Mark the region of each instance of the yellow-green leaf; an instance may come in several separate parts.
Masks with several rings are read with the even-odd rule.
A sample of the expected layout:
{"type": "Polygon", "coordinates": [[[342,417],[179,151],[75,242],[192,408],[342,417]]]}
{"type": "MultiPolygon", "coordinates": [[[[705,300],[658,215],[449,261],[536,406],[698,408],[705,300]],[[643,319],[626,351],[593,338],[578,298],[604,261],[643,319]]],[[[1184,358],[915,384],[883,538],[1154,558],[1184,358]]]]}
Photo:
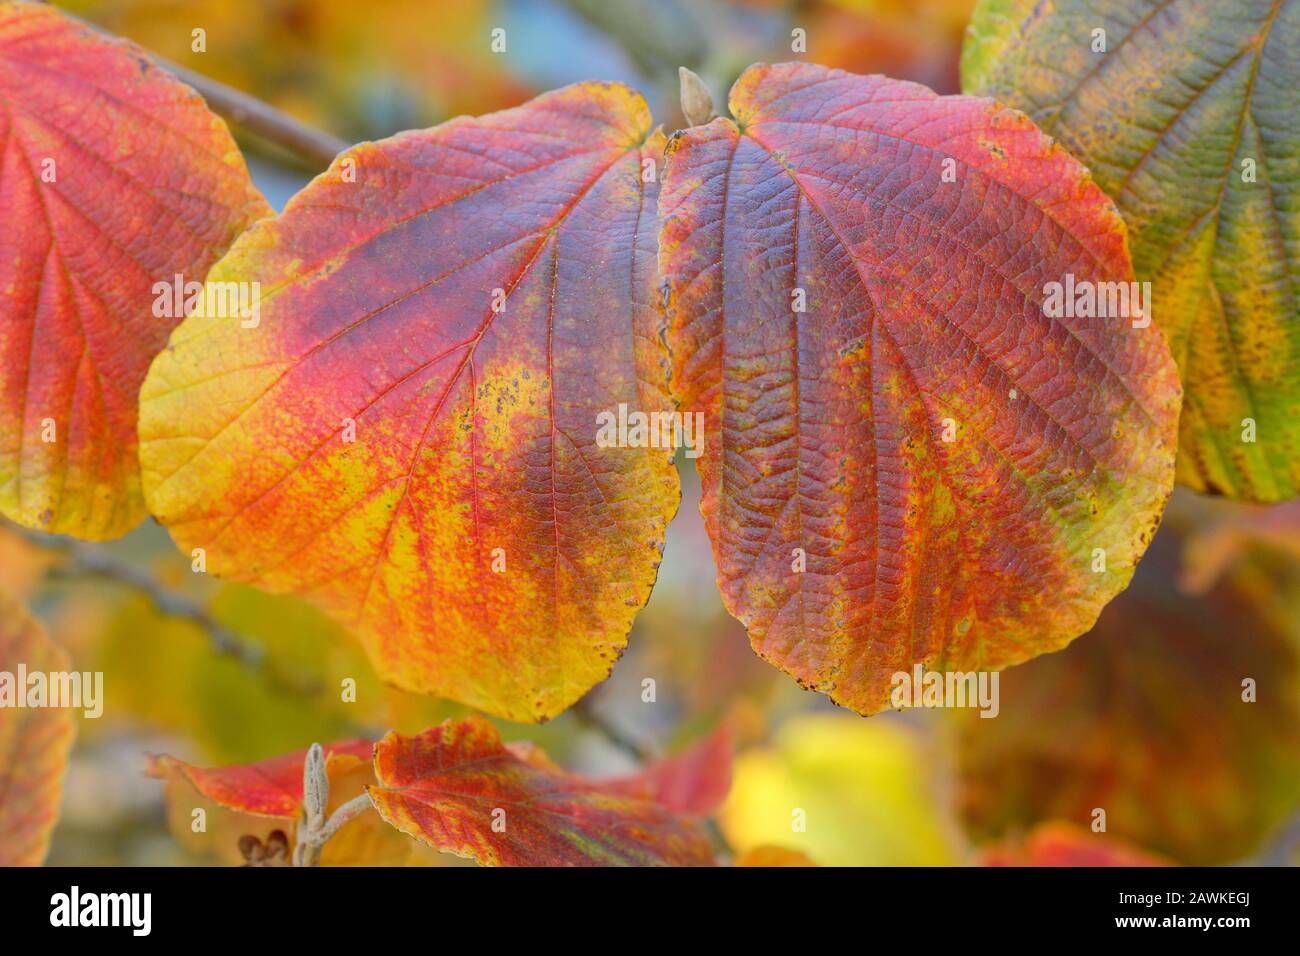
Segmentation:
{"type": "Polygon", "coordinates": [[[1154,320],[1169,336],[1185,389],[1177,475],[1181,484],[1246,500],[1276,501],[1300,494],[1300,106],[1300,2],[1284,0],[983,0],[974,15],[962,61],[963,90],[996,97],[1023,110],[1090,168],[1098,184],[1116,201],[1129,226],[1135,273],[1152,286],[1154,320]]]}

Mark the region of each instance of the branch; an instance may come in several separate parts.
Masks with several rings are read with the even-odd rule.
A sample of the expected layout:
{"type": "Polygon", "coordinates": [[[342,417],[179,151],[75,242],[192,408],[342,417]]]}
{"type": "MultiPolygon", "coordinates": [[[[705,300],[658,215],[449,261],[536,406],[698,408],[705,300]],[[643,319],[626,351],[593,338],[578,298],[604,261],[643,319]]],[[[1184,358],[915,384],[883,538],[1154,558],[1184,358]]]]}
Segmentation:
{"type": "Polygon", "coordinates": [[[148,572],[118,557],[103,547],[64,536],[49,535],[5,520],[1,525],[34,546],[59,554],[64,561],[50,570],[52,575],[65,578],[91,577],[119,584],[143,596],[161,614],[190,621],[204,632],[215,652],[238,661],[251,671],[264,671],[272,682],[284,689],[300,694],[315,693],[319,688],[312,685],[291,682],[267,669],[264,649],[247,642],[214,618],[203,604],[170,587],[148,572]]]}
{"type": "MultiPolygon", "coordinates": [[[[347,141],[304,123],[259,99],[150,51],[144,50],[156,65],[195,89],[204,99],[212,110],[230,122],[287,151],[305,164],[314,168],[327,167],[338,154],[351,147],[347,141]]],[[[119,40],[118,36],[85,19],[61,10],[62,15],[110,39],[119,40]]]]}
{"type": "Polygon", "coordinates": [[[595,710],[587,696],[580,700],[571,707],[570,711],[584,726],[601,734],[612,744],[640,762],[652,759],[655,755],[652,749],[631,738],[595,710]]]}
{"type": "Polygon", "coordinates": [[[150,52],[155,63],[198,91],[212,110],[229,121],[284,149],[313,167],[328,167],[336,156],[351,147],[347,141],[301,122],[267,103],[241,91],[150,52]]]}

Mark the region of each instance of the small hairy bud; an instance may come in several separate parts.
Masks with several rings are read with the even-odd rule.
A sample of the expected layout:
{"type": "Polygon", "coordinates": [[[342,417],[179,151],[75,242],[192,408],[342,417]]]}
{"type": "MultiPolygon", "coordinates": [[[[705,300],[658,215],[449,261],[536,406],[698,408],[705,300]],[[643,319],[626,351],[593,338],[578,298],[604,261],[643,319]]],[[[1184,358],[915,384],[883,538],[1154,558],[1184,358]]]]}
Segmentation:
{"type": "Polygon", "coordinates": [[[698,126],[707,123],[715,116],[712,97],[702,79],[695,73],[685,67],[679,67],[681,109],[689,126],[698,126]]]}

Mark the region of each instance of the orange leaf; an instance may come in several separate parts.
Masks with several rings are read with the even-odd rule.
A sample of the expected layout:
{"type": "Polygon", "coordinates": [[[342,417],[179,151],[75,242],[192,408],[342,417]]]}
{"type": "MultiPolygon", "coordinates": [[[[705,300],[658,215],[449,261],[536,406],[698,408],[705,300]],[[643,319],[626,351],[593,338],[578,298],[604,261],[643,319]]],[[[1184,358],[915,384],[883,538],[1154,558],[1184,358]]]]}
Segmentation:
{"type": "Polygon", "coordinates": [[[998,669],[1061,647],[1090,626],[1105,603],[1124,587],[1147,544],[1171,488],[1180,391],[1172,359],[1158,328],[1132,326],[1141,317],[1069,318],[1047,311],[1053,283],[1128,283],[1133,280],[1121,218],[1084,169],[1020,115],[985,99],[937,96],[922,86],[800,64],[752,67],[734,84],[731,113],[672,139],[661,198],[660,265],[665,274],[674,388],[685,411],[703,411],[708,441],[699,460],[705,514],[726,607],[747,625],[755,650],[808,686],[863,714],[887,708],[892,675],[923,663],[933,669],[998,669]]]}
{"type": "Polygon", "coordinates": [[[700,825],[677,817],[660,804],[623,795],[534,760],[523,759],[502,743],[495,727],[479,717],[441,725],[410,738],[391,732],[377,745],[375,763],[378,785],[368,791],[381,815],[395,827],[440,850],[492,865],[706,865],[713,862],[713,848],[700,825]]]}
{"type": "Polygon", "coordinates": [[[243,160],[225,126],[193,91],[153,65],[143,51],[128,42],[109,40],[42,4],[0,1],[0,202],[5,222],[0,242],[0,512],[28,526],[90,538],[117,537],[145,517],[137,458],[137,394],[149,364],[181,316],[156,315],[154,283],[199,280],[240,231],[271,210],[252,185],[243,160]]]}
{"type": "Polygon", "coordinates": [[[17,706],[19,698],[5,699],[10,694],[25,695],[28,687],[17,684],[20,665],[29,674],[67,671],[70,665],[66,653],[48,638],[43,628],[20,604],[0,590],[0,682],[8,683],[8,693],[0,693],[0,866],[37,866],[43,861],[58,816],[64,773],[75,732],[73,713],[67,708],[17,706]]]}
{"type": "Polygon", "coordinates": [[[608,674],[652,585],[678,492],[671,449],[598,446],[597,417],[601,412],[666,410],[666,359],[652,306],[656,183],[642,181],[663,145],[641,97],[620,84],[583,83],[538,98],[519,108],[357,146],[289,203],[283,215],[251,229],[212,271],[213,280],[258,281],[269,290],[258,329],[198,316],[183,323],[142,388],[141,455],[149,506],[185,548],[206,548],[209,571],[311,597],[359,632],[381,676],[402,688],[449,697],[512,720],[537,721],[556,715],[608,674]]]}

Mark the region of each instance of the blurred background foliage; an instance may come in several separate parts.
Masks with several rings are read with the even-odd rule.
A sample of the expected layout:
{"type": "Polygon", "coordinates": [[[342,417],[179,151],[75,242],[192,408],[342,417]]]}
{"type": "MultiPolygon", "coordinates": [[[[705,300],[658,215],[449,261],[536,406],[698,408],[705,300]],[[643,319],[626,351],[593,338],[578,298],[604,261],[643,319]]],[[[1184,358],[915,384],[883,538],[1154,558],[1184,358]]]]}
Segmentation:
{"type": "MultiPolygon", "coordinates": [[[[589,712],[650,752],[666,753],[730,719],[738,748],[732,792],[719,815],[719,831],[735,855],[795,850],[822,864],[950,864],[976,861],[990,845],[1017,846],[1041,824],[1087,830],[1095,807],[1107,810],[1108,831],[1136,849],[1190,864],[1247,861],[1294,864],[1300,854],[1300,502],[1266,509],[1179,494],[1132,586],[1104,612],[1096,630],[1068,648],[1003,673],[999,717],[917,710],[861,719],[806,691],[752,654],[742,627],[720,605],[692,464],[680,456],[684,495],[654,592],[611,676],[577,709],[542,727],[503,725],[506,739],[534,739],[566,767],[603,775],[628,770],[634,758],[583,714],[589,712]],[[1241,702],[1241,681],[1257,681],[1258,702],[1241,702]],[[654,680],[655,701],[642,697],[646,679],[654,680]]],[[[517,104],[545,89],[586,78],[621,79],[641,89],[668,130],[679,124],[676,68],[685,64],[703,75],[721,106],[731,82],[751,61],[791,59],[791,30],[806,30],[807,59],[860,72],[883,72],[956,93],[959,46],[973,0],[503,0],[73,0],[59,5],[192,69],[237,87],[351,141],[517,104]],[[507,52],[490,53],[490,30],[506,29],[507,52]],[[192,30],[206,30],[206,53],[191,52],[192,30]]],[[[0,525],[0,584],[27,600],[81,669],[105,672],[105,715],[81,722],[51,864],[159,864],[209,861],[202,847],[169,835],[162,783],[144,776],[147,752],[166,752],[206,766],[261,759],[321,741],[421,729],[465,709],[383,687],[353,638],[305,603],[196,575],[162,529],[151,522],[105,550],[188,600],[262,657],[255,665],[217,652],[209,628],[158,610],[138,588],[80,573],[61,555],[0,525]]],[[[278,209],[314,173],[237,130],[259,185],[278,209]]]]}

